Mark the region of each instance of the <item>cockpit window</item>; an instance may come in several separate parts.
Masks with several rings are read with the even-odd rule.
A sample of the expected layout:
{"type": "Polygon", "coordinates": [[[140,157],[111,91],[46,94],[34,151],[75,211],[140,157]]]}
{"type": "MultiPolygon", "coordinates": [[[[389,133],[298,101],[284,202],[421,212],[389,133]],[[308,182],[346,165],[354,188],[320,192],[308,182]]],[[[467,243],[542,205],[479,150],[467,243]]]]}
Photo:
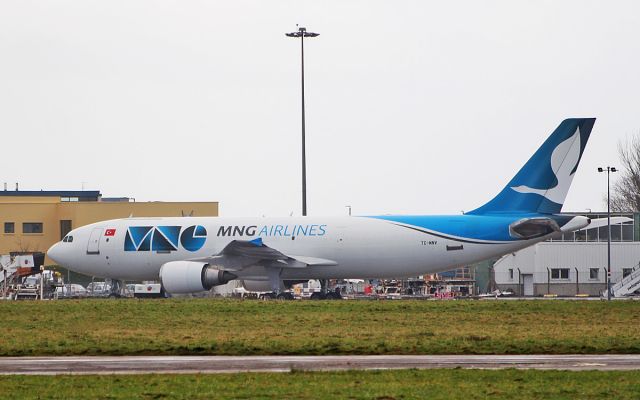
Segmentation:
{"type": "Polygon", "coordinates": [[[73,242],[73,236],[68,235],[63,238],[62,242],[68,243],[73,242]]]}

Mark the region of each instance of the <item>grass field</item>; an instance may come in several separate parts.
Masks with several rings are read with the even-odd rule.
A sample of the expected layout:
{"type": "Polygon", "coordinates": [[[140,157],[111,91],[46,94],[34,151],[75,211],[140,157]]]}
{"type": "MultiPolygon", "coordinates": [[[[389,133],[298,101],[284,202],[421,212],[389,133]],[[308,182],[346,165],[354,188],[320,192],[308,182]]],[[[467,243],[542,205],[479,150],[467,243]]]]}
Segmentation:
{"type": "Polygon", "coordinates": [[[299,301],[292,302],[195,299],[139,300],[133,299],[101,300],[0,302],[0,356],[49,355],[141,355],[198,354],[238,355],[292,354],[309,355],[336,354],[435,354],[640,353],[640,302],[560,301],[299,301]]]}
{"type": "Polygon", "coordinates": [[[133,399],[314,399],[318,398],[335,399],[483,399],[602,399],[640,399],[640,372],[591,372],[496,370],[402,370],[395,371],[303,372],[283,373],[262,373],[207,375],[149,375],[99,376],[24,376],[0,377],[0,399],[133,399]]]}

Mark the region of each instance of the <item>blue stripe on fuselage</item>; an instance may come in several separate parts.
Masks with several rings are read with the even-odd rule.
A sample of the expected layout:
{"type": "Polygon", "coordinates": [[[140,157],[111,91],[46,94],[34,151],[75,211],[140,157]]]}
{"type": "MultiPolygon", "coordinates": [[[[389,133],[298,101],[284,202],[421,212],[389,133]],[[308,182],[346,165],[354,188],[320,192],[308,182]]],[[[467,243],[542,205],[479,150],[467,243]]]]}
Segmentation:
{"type": "Polygon", "coordinates": [[[488,241],[510,242],[520,240],[512,237],[509,232],[509,225],[516,221],[525,218],[539,217],[552,218],[558,222],[560,226],[564,225],[571,217],[559,215],[537,214],[513,214],[509,215],[492,215],[488,216],[480,215],[453,215],[431,216],[372,216],[366,217],[384,220],[423,229],[438,234],[450,236],[455,240],[455,238],[488,241]]]}

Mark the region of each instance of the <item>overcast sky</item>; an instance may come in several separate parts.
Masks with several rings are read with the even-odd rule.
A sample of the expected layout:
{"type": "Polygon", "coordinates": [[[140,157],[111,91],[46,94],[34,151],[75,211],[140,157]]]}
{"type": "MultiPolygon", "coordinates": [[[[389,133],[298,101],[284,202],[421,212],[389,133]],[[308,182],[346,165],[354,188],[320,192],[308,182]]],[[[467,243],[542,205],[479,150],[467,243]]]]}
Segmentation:
{"type": "Polygon", "coordinates": [[[567,211],[602,210],[607,177],[596,172],[597,166],[618,165],[617,143],[640,132],[640,2],[636,1],[282,1],[105,1],[46,1],[4,0],[0,2],[0,131],[2,139],[2,181],[25,190],[100,189],[104,196],[129,196],[141,201],[220,201],[221,216],[300,215],[300,41],[283,36],[300,24],[322,35],[305,42],[307,105],[308,200],[310,215],[345,215],[349,204],[355,214],[458,213],[481,206],[498,192],[565,117],[598,117],[563,210],[567,211]]]}

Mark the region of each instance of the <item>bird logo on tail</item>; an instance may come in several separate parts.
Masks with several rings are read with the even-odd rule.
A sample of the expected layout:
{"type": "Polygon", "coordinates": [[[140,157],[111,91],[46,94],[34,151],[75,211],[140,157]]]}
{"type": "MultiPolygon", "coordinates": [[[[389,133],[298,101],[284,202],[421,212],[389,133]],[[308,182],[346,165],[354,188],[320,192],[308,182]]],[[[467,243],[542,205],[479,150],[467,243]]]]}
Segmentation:
{"type": "Polygon", "coordinates": [[[580,158],[580,151],[581,147],[579,126],[575,133],[556,147],[552,153],[551,158],[551,166],[557,180],[557,184],[553,187],[542,189],[532,188],[525,185],[511,187],[511,189],[519,193],[528,194],[537,194],[557,204],[563,204],[574,176],[575,168],[580,158]]]}

